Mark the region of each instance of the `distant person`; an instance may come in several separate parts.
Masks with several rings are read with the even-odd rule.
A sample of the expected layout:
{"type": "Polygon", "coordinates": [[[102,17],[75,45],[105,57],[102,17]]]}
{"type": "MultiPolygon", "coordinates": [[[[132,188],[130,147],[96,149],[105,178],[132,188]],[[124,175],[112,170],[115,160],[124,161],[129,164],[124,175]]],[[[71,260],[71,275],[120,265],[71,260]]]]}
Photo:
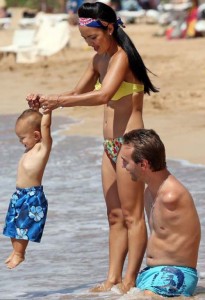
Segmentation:
{"type": "Polygon", "coordinates": [[[110,6],[115,11],[117,11],[121,9],[121,1],[119,0],[100,0],[97,2],[101,2],[105,4],[110,6]]]}
{"type": "Polygon", "coordinates": [[[0,0],[0,18],[7,18],[11,17],[11,14],[7,12],[7,5],[5,0],[0,0]]]}
{"type": "Polygon", "coordinates": [[[141,9],[147,10],[151,9],[151,4],[150,6],[151,1],[149,0],[139,0],[139,5],[143,8],[141,9]]]}
{"type": "MultiPolygon", "coordinates": [[[[92,292],[102,292],[109,291],[116,283],[123,294],[131,288],[135,286],[135,274],[140,267],[146,245],[146,226],[144,218],[144,204],[143,200],[144,186],[142,182],[133,182],[126,171],[121,168],[122,161],[119,153],[123,140],[123,134],[131,129],[144,127],[142,115],[144,94],[158,91],[151,82],[148,71],[140,55],[124,29],[122,20],[118,19],[114,10],[109,6],[100,2],[95,3],[85,3],[78,9],[79,23],[79,30],[82,37],[95,53],[88,64],[86,70],[73,90],[56,95],[41,95],[39,101],[45,113],[60,107],[91,106],[104,105],[104,119],[103,123],[104,145],[102,156],[102,182],[104,195],[107,208],[107,216],[109,224],[109,267],[107,278],[101,283],[93,288],[92,292]],[[125,257],[128,256],[127,268],[122,279],[125,257]]],[[[27,97],[30,106],[39,94],[31,93],[27,97]]]]}
{"type": "Polygon", "coordinates": [[[84,0],[68,0],[66,4],[66,12],[68,13],[69,17],[69,23],[72,25],[77,25],[78,23],[77,18],[78,20],[77,16],[78,8],[83,4],[84,0]]]}
{"type": "Polygon", "coordinates": [[[66,7],[67,11],[73,13],[73,14],[77,14],[78,8],[83,4],[84,0],[71,0],[67,1],[66,7]]]}
{"type": "Polygon", "coordinates": [[[141,9],[141,8],[137,0],[121,0],[121,4],[122,10],[135,11],[141,9]]]}
{"type": "Polygon", "coordinates": [[[52,140],[50,132],[51,118],[51,113],[43,115],[36,110],[31,109],[27,109],[17,119],[15,128],[16,134],[25,148],[25,151],[19,162],[16,183],[16,190],[12,196],[6,217],[3,234],[11,238],[13,250],[5,262],[8,268],[13,269],[25,260],[25,251],[29,241],[40,242],[46,220],[48,203],[43,190],[43,186],[41,185],[42,179],[52,146],[52,140]]]}
{"type": "Polygon", "coordinates": [[[110,6],[116,11],[122,10],[121,9],[121,1],[119,0],[111,0],[110,2],[110,6]]]}
{"type": "Polygon", "coordinates": [[[5,8],[0,7],[0,18],[6,18],[7,17],[7,13],[5,8]]]}
{"type": "MultiPolygon", "coordinates": [[[[121,6],[122,10],[131,11],[137,11],[142,10],[142,8],[139,4],[137,0],[122,0],[121,2],[121,6]]],[[[127,24],[136,22],[134,17],[127,16],[126,18],[126,22],[127,24]]]]}
{"type": "Polygon", "coordinates": [[[153,295],[157,294],[166,297],[176,297],[182,295],[188,297],[192,296],[197,285],[198,279],[196,268],[200,241],[200,223],[193,199],[189,192],[169,171],[166,166],[165,147],[156,132],[152,130],[141,129],[128,132],[124,136],[124,141],[121,150],[121,155],[123,162],[123,166],[129,173],[134,182],[142,181],[147,185],[144,198],[146,211],[150,229],[150,236],[148,240],[146,255],[147,263],[147,267],[140,272],[137,278],[136,285],[146,295],[153,295]]]}

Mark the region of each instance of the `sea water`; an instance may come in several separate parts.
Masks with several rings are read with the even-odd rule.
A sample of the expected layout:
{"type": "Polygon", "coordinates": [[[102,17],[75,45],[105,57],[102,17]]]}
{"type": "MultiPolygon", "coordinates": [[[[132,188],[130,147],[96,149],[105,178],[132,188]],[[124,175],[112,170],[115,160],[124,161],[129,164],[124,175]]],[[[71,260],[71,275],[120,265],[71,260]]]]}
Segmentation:
{"type": "MultiPolygon", "coordinates": [[[[48,216],[41,244],[30,242],[26,254],[26,260],[15,269],[10,270],[5,266],[4,261],[12,250],[9,238],[0,235],[1,248],[0,265],[0,300],[48,299],[53,300],[58,299],[62,300],[71,299],[108,299],[112,300],[119,299],[123,300],[142,299],[137,294],[137,290],[133,289],[131,294],[121,296],[113,292],[98,294],[89,293],[89,289],[96,284],[102,282],[106,277],[108,266],[108,225],[106,215],[106,207],[104,201],[101,183],[101,158],[103,150],[101,138],[77,136],[69,136],[64,133],[72,121],[67,118],[53,117],[52,133],[53,139],[53,146],[50,158],[45,171],[43,182],[44,188],[49,204],[48,216]]],[[[0,116],[0,195],[1,199],[0,220],[0,230],[2,231],[10,197],[15,190],[16,173],[18,161],[24,150],[23,145],[19,143],[14,131],[16,115],[0,116]]],[[[192,194],[200,217],[202,229],[202,239],[199,252],[198,269],[200,276],[196,299],[205,299],[205,240],[204,236],[205,226],[205,205],[204,201],[205,195],[205,166],[191,164],[185,161],[168,160],[168,166],[171,172],[179,178],[192,194]]]]}

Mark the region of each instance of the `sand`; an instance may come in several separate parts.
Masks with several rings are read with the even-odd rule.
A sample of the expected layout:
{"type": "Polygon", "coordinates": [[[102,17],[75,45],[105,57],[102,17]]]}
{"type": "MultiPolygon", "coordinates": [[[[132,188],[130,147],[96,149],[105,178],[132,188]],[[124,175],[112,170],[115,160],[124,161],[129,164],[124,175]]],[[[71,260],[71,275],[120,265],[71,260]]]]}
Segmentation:
{"type": "MultiPolygon", "coordinates": [[[[181,159],[198,164],[205,164],[205,120],[204,116],[205,110],[204,87],[205,70],[204,63],[205,59],[204,38],[176,40],[169,41],[164,37],[157,37],[153,35],[160,30],[157,25],[143,23],[126,25],[126,31],[132,39],[143,58],[147,67],[154,72],[156,76],[151,75],[152,82],[161,89],[159,94],[145,95],[144,102],[144,119],[145,127],[156,129],[165,144],[168,158],[173,159],[181,159]]],[[[73,88],[86,68],[88,61],[93,56],[93,51],[86,46],[77,29],[74,25],[71,29],[71,36],[70,45],[65,51],[53,56],[42,62],[35,64],[16,64],[13,55],[1,58],[0,65],[1,99],[0,114],[18,114],[27,107],[25,99],[26,95],[31,92],[38,92],[47,94],[64,92],[73,88]]],[[[97,107],[80,107],[59,109],[54,111],[53,115],[69,116],[79,121],[68,129],[67,134],[75,135],[102,136],[103,106],[97,107]]],[[[13,30],[17,24],[8,29],[0,30],[0,46],[7,45],[12,41],[13,30]]]]}

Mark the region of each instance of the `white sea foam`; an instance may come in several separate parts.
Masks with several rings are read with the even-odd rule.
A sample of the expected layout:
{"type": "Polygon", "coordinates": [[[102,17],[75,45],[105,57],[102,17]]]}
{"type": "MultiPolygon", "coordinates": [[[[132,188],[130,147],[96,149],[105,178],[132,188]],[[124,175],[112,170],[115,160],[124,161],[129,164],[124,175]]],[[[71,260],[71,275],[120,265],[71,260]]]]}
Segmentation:
{"type": "Polygon", "coordinates": [[[185,166],[196,168],[204,168],[205,166],[204,164],[202,164],[198,163],[198,164],[190,162],[190,161],[182,159],[174,159],[170,157],[169,158],[170,161],[179,163],[181,165],[187,167],[185,166]]]}

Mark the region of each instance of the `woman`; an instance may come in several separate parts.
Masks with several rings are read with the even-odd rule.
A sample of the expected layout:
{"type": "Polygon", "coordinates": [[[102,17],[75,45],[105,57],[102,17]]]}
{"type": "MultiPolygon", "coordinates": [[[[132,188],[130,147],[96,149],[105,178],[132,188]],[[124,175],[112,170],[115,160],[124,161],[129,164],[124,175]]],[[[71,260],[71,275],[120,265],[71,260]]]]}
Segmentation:
{"type": "MultiPolygon", "coordinates": [[[[94,292],[107,291],[117,284],[122,293],[127,292],[130,288],[135,286],[135,280],[141,264],[146,246],[147,236],[144,215],[143,195],[144,187],[142,183],[132,181],[128,173],[122,167],[122,160],[119,153],[123,134],[133,129],[143,128],[142,111],[144,93],[157,92],[157,90],[152,84],[147,74],[147,70],[139,54],[128,36],[121,27],[123,24],[121,20],[117,18],[115,12],[111,7],[100,2],[94,3],[85,3],[78,9],[79,23],[79,31],[89,46],[93,47],[96,53],[90,62],[86,71],[73,91],[59,95],[41,96],[39,102],[45,113],[60,107],[87,106],[104,105],[104,151],[102,161],[102,182],[107,211],[109,226],[109,269],[107,279],[101,284],[93,288],[94,292]],[[123,281],[122,277],[123,265],[128,252],[128,259],[127,269],[123,281]]],[[[27,98],[31,105],[38,95],[30,94],[27,98]]]]}

